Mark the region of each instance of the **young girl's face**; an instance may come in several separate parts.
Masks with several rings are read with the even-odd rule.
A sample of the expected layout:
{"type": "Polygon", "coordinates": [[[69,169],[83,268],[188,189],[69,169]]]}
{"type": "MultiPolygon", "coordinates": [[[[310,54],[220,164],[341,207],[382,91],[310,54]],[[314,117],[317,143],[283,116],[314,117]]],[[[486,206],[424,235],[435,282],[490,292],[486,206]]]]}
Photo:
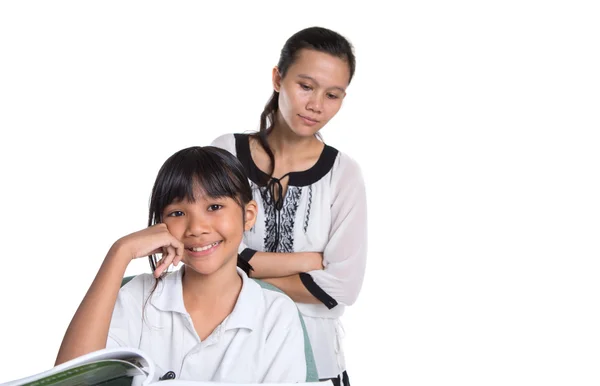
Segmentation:
{"type": "Polygon", "coordinates": [[[341,107],[350,78],[350,70],[347,62],[338,57],[311,49],[301,49],[294,63],[290,66],[283,80],[275,68],[273,75],[273,82],[275,90],[279,92],[279,112],[289,127],[298,136],[312,136],[317,132],[335,116],[341,107]]]}
{"type": "Polygon", "coordinates": [[[256,206],[254,202],[247,204],[243,210],[236,201],[230,198],[211,198],[204,195],[201,189],[195,189],[195,201],[191,202],[187,199],[173,202],[164,209],[162,219],[171,234],[182,242],[185,247],[183,261],[187,266],[204,275],[209,275],[229,266],[235,267],[237,263],[238,248],[242,240],[244,230],[248,230],[253,226],[256,212],[256,206]]]}

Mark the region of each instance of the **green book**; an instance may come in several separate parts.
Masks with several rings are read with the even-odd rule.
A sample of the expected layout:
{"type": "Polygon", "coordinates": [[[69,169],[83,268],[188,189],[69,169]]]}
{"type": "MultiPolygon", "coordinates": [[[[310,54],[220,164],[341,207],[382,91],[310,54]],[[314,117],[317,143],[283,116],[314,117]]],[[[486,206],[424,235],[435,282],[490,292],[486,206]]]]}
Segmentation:
{"type": "Polygon", "coordinates": [[[150,384],[153,379],[154,368],[151,361],[139,350],[129,348],[125,349],[117,348],[115,349],[105,349],[87,354],[64,363],[44,372],[28,377],[2,384],[1,386],[74,386],[87,385],[92,386],[96,385],[111,386],[140,386],[150,384]]]}
{"type": "MultiPolygon", "coordinates": [[[[156,366],[149,357],[139,349],[131,348],[113,348],[101,350],[87,354],[64,363],[44,372],[28,377],[2,384],[0,386],[94,386],[98,385],[107,386],[148,386],[152,385],[159,386],[255,386],[260,385],[255,383],[237,384],[226,382],[212,382],[170,379],[163,374],[156,374],[156,366]],[[159,378],[168,378],[163,380],[159,378]]],[[[330,380],[325,382],[289,383],[280,383],[276,386],[324,385],[333,386],[330,380]]]]}

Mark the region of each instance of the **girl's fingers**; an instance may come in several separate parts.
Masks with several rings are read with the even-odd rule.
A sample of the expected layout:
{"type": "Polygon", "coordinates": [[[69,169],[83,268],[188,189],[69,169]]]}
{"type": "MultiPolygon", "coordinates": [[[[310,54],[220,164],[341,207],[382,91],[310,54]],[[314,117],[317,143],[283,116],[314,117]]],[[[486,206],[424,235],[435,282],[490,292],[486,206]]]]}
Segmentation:
{"type": "Polygon", "coordinates": [[[178,241],[179,244],[177,248],[177,253],[178,261],[177,260],[178,264],[182,259],[184,255],[184,252],[185,248],[184,244],[178,241]]]}
{"type": "Polygon", "coordinates": [[[183,257],[184,251],[184,244],[182,243],[174,237],[172,237],[171,242],[167,247],[168,248],[170,253],[172,253],[172,258],[171,263],[176,267],[183,257]]]}
{"type": "Polygon", "coordinates": [[[157,278],[161,276],[161,275],[168,266],[165,263],[168,255],[168,251],[166,247],[162,247],[158,249],[162,255],[160,260],[157,263],[156,268],[154,272],[154,276],[157,278]]]}
{"type": "Polygon", "coordinates": [[[155,278],[159,278],[166,269],[168,267],[164,263],[162,259],[154,272],[154,276],[155,278]]]}
{"type": "Polygon", "coordinates": [[[176,255],[174,259],[173,260],[173,264],[174,266],[178,266],[178,265],[181,261],[182,260],[182,256],[180,255],[176,255]]]}
{"type": "Polygon", "coordinates": [[[164,271],[172,264],[176,267],[183,258],[184,250],[184,245],[178,240],[174,237],[165,229],[167,233],[167,238],[164,242],[163,246],[154,250],[149,254],[156,253],[162,253],[162,257],[157,264],[157,266],[154,272],[154,276],[157,278],[161,276],[164,271]]]}
{"type": "Polygon", "coordinates": [[[170,246],[163,247],[163,256],[159,262],[155,271],[154,276],[158,278],[174,261],[177,257],[177,250],[173,246],[169,245],[170,246]]]}
{"type": "Polygon", "coordinates": [[[183,257],[184,251],[184,247],[183,243],[178,242],[178,246],[177,244],[174,249],[175,255],[173,262],[174,266],[177,266],[181,261],[183,257]]]}
{"type": "Polygon", "coordinates": [[[148,253],[148,255],[159,254],[163,252],[163,249],[161,248],[157,248],[152,251],[148,253]]]}
{"type": "Polygon", "coordinates": [[[155,278],[159,278],[161,275],[163,270],[162,265],[162,260],[157,263],[156,268],[153,273],[153,275],[155,278]]]}
{"type": "Polygon", "coordinates": [[[173,261],[173,260],[176,256],[175,248],[171,247],[173,246],[168,246],[166,247],[167,251],[167,255],[165,259],[165,263],[167,266],[168,267],[173,261]]]}

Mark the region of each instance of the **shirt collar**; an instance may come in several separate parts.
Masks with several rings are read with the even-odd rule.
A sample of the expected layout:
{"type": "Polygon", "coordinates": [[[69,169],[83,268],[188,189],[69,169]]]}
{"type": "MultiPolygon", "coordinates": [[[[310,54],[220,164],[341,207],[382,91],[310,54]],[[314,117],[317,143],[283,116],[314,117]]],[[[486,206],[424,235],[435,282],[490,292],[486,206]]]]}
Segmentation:
{"type": "Polygon", "coordinates": [[[159,282],[156,289],[152,295],[150,301],[153,306],[162,311],[169,312],[176,312],[184,314],[188,314],[183,301],[182,282],[183,271],[183,267],[164,276],[159,282]]]}
{"type": "Polygon", "coordinates": [[[263,308],[262,295],[262,290],[260,286],[246,275],[244,271],[238,267],[237,268],[238,273],[242,279],[242,287],[239,295],[233,310],[224,323],[225,330],[240,328],[247,328],[251,330],[255,329],[257,327],[259,311],[262,306],[263,308]]]}
{"type": "MultiPolygon", "coordinates": [[[[247,276],[243,270],[237,267],[237,271],[242,279],[242,287],[233,310],[224,321],[223,326],[225,330],[241,328],[256,329],[258,321],[259,308],[263,307],[262,296],[262,290],[260,286],[247,276]]],[[[150,300],[151,304],[158,309],[165,312],[174,312],[189,315],[185,307],[183,300],[183,294],[182,279],[184,270],[181,268],[176,271],[168,274],[160,281],[150,300]]]]}

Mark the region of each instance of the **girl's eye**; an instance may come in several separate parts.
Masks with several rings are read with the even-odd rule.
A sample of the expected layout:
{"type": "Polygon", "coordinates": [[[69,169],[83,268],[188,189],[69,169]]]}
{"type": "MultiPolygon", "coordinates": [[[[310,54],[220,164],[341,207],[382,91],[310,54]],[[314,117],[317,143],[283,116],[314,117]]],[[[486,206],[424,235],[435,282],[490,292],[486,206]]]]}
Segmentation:
{"type": "Polygon", "coordinates": [[[327,95],[329,99],[338,99],[338,96],[334,94],[329,94],[327,95]]]}
{"type": "Polygon", "coordinates": [[[208,209],[210,211],[215,211],[220,209],[224,206],[217,204],[212,204],[214,205],[210,205],[208,209]]]}
{"type": "Polygon", "coordinates": [[[306,91],[312,90],[312,87],[308,85],[304,84],[300,84],[301,88],[306,91]]]}
{"type": "Polygon", "coordinates": [[[179,217],[184,215],[185,214],[181,211],[174,211],[170,213],[169,212],[168,217],[179,217]]]}

